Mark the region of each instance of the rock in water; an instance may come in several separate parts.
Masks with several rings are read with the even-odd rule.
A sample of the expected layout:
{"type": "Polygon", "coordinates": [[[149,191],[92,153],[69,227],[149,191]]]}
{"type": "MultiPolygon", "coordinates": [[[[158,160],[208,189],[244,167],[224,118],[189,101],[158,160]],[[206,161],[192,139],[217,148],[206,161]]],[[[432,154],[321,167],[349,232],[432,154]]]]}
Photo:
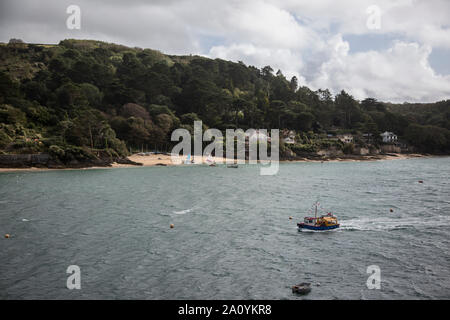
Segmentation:
{"type": "Polygon", "coordinates": [[[308,294],[311,290],[311,284],[309,283],[301,283],[297,285],[294,285],[292,288],[292,292],[295,293],[303,295],[308,294]]]}

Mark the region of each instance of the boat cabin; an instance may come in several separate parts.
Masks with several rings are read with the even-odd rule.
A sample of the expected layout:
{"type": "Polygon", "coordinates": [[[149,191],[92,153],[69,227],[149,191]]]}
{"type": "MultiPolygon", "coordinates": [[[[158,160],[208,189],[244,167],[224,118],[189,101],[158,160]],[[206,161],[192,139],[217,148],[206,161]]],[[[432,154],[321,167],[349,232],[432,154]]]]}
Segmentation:
{"type": "Polygon", "coordinates": [[[305,217],[304,219],[304,223],[307,224],[315,224],[315,220],[317,220],[317,218],[311,217],[305,217]]]}
{"type": "Polygon", "coordinates": [[[337,225],[338,223],[337,218],[330,213],[327,214],[317,218],[313,217],[305,217],[304,220],[304,224],[309,225],[322,225],[326,226],[337,225]]]}

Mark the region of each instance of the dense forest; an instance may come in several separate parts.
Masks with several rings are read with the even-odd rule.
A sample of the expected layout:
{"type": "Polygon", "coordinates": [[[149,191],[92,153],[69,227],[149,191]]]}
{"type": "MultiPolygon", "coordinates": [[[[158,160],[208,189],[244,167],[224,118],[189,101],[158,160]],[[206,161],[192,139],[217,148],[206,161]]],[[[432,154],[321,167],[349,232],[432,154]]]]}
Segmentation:
{"type": "Polygon", "coordinates": [[[18,40],[14,40],[0,46],[0,153],[34,153],[47,152],[62,159],[99,154],[123,156],[138,150],[171,150],[170,135],[173,129],[183,127],[192,131],[193,121],[200,118],[205,126],[223,130],[227,128],[275,128],[295,130],[297,134],[296,144],[289,147],[293,150],[316,150],[331,143],[327,138],[330,134],[351,133],[356,137],[371,133],[379,144],[379,132],[391,131],[421,152],[450,153],[450,100],[427,104],[393,104],[380,102],[372,97],[359,102],[344,90],[334,96],[326,89],[313,91],[306,87],[299,87],[296,78],[287,79],[280,70],[275,72],[269,65],[260,69],[245,64],[196,56],[170,56],[151,49],[133,48],[91,40],[63,40],[57,45],[26,44],[18,40]]]}

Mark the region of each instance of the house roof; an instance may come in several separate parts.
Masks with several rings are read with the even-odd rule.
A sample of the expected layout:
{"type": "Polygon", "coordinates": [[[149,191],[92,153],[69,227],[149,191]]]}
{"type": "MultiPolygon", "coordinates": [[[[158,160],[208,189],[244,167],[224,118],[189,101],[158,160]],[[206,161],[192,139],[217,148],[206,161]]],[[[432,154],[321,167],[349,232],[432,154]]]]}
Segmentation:
{"type": "Polygon", "coordinates": [[[396,135],[392,132],[385,131],[385,132],[381,134],[379,134],[383,136],[392,135],[396,135]]]}

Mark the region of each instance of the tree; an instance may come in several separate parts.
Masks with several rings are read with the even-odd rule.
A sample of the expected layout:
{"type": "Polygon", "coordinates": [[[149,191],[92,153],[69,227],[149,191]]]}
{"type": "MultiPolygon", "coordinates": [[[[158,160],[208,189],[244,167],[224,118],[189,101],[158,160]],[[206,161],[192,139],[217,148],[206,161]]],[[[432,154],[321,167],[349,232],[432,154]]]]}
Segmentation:
{"type": "Polygon", "coordinates": [[[8,43],[11,44],[24,44],[24,41],[21,39],[11,38],[8,43]]]}
{"type": "Polygon", "coordinates": [[[6,99],[10,97],[18,97],[19,95],[19,87],[16,83],[12,81],[9,75],[4,72],[0,72],[0,103],[5,102],[6,99]]]}
{"type": "Polygon", "coordinates": [[[13,124],[25,124],[27,120],[25,113],[20,110],[9,105],[0,105],[0,123],[13,124]]]}
{"type": "Polygon", "coordinates": [[[272,75],[273,77],[273,70],[270,66],[266,66],[261,69],[261,73],[262,77],[266,79],[266,80],[270,78],[272,75]]]}
{"type": "Polygon", "coordinates": [[[53,58],[50,62],[48,67],[50,72],[59,76],[60,76],[66,73],[67,71],[67,66],[65,62],[60,58],[53,58]]]}
{"type": "Polygon", "coordinates": [[[410,124],[405,131],[405,137],[408,142],[415,146],[420,150],[425,152],[434,153],[439,153],[450,152],[450,131],[444,128],[433,126],[424,126],[417,124],[410,124]]]}
{"type": "Polygon", "coordinates": [[[121,110],[121,114],[125,117],[127,118],[131,117],[140,118],[145,120],[149,120],[151,119],[149,114],[147,110],[143,107],[137,104],[132,103],[128,103],[124,105],[123,105],[121,110]]]}
{"type": "Polygon", "coordinates": [[[312,124],[314,119],[314,115],[309,112],[301,112],[297,117],[297,129],[301,131],[305,131],[306,132],[311,130],[312,124]]]}
{"type": "Polygon", "coordinates": [[[27,99],[33,101],[33,100],[37,101],[42,104],[45,104],[48,98],[48,91],[44,83],[40,81],[36,81],[32,80],[23,83],[21,89],[24,92],[27,99]]]}
{"type": "Polygon", "coordinates": [[[335,97],[335,102],[336,108],[341,114],[341,123],[347,128],[352,128],[352,124],[357,122],[361,120],[361,113],[357,101],[350,95],[343,90],[335,97]]]}
{"type": "Polygon", "coordinates": [[[63,108],[70,109],[82,107],[89,105],[88,100],[84,94],[84,93],[80,87],[72,83],[67,83],[58,88],[56,92],[58,105],[63,108]]]}
{"type": "Polygon", "coordinates": [[[89,105],[95,108],[99,108],[101,105],[103,96],[99,89],[94,85],[87,83],[82,83],[80,86],[82,92],[88,101],[89,105]]]}
{"type": "Polygon", "coordinates": [[[383,103],[380,102],[373,98],[367,98],[362,101],[361,102],[361,108],[366,111],[379,111],[383,112],[387,110],[386,109],[383,103]]]}
{"type": "Polygon", "coordinates": [[[181,123],[184,124],[194,125],[194,121],[199,121],[200,119],[196,113],[189,113],[182,115],[180,118],[181,123]]]}
{"type": "Polygon", "coordinates": [[[290,81],[290,88],[294,93],[297,89],[298,85],[298,80],[296,76],[293,76],[290,81]]]}

